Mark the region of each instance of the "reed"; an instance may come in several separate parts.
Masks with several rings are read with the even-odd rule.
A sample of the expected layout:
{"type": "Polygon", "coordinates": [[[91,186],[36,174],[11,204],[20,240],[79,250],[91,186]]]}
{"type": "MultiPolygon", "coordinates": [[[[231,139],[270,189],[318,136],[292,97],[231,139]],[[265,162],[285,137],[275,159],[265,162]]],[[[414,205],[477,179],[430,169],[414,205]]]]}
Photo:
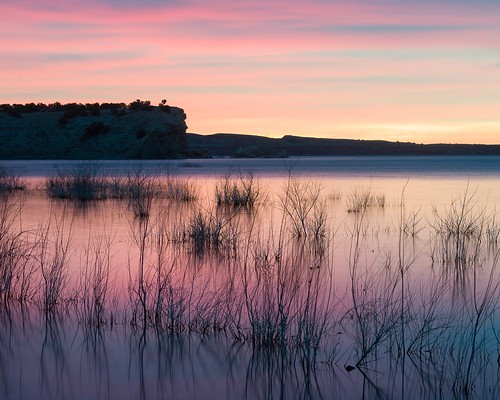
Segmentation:
{"type": "Polygon", "coordinates": [[[23,230],[19,223],[22,213],[24,205],[23,198],[16,198],[7,194],[0,194],[0,302],[4,304],[13,299],[25,302],[34,295],[33,278],[35,272],[34,257],[34,253],[37,247],[37,243],[31,241],[32,234],[29,231],[23,230]]]}
{"type": "Polygon", "coordinates": [[[89,236],[87,245],[83,250],[81,281],[79,286],[78,295],[78,301],[80,305],[80,318],[88,329],[100,329],[109,323],[113,323],[108,316],[109,299],[112,282],[110,281],[111,261],[111,254],[112,236],[93,236],[89,236]]]}
{"type": "Polygon", "coordinates": [[[324,291],[331,283],[324,258],[308,248],[307,242],[297,248],[293,242],[284,241],[279,235],[276,242],[270,238],[263,242],[259,241],[254,244],[252,251],[248,252],[244,262],[242,280],[245,301],[244,308],[251,328],[246,338],[258,347],[268,348],[301,347],[310,356],[315,357],[317,350],[329,327],[332,314],[330,296],[323,297],[324,291]]]}
{"type": "Polygon", "coordinates": [[[69,283],[68,266],[71,250],[71,234],[73,222],[68,216],[67,212],[63,212],[62,217],[49,222],[44,226],[40,227],[38,234],[39,235],[38,244],[39,252],[36,257],[41,275],[42,281],[40,293],[41,298],[39,302],[42,306],[45,312],[52,312],[69,300],[73,299],[68,287],[69,283]]]}
{"type": "Polygon", "coordinates": [[[353,337],[357,345],[357,358],[356,365],[359,369],[377,357],[378,350],[400,329],[401,317],[401,310],[398,306],[402,304],[398,295],[399,271],[393,271],[391,267],[383,269],[376,268],[375,260],[363,266],[365,248],[363,231],[366,229],[364,220],[365,208],[356,217],[352,228],[349,255],[350,290],[352,306],[346,313],[342,322],[348,332],[354,327],[353,337]]]}
{"type": "Polygon", "coordinates": [[[128,203],[129,209],[131,209],[135,217],[140,218],[148,218],[150,215],[153,201],[161,195],[161,187],[159,181],[159,176],[156,174],[151,175],[142,173],[141,169],[137,169],[132,173],[127,176],[125,186],[128,196],[128,203]]]}

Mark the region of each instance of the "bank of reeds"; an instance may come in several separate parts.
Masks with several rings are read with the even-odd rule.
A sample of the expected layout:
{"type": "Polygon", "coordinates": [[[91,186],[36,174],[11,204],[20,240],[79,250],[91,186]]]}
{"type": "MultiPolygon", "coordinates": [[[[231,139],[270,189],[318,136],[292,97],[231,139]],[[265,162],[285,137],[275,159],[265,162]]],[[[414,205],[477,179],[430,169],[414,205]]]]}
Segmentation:
{"type": "Polygon", "coordinates": [[[278,225],[262,229],[258,206],[245,215],[239,208],[217,207],[217,200],[208,208],[153,209],[151,203],[162,186],[160,181],[138,174],[123,178],[129,193],[125,195],[138,218],[130,218],[129,278],[123,289],[127,298],[123,303],[113,300],[113,291],[121,289],[111,273],[114,237],[89,236],[88,243],[81,251],[77,282],[71,282],[69,267],[74,252],[71,246],[71,217],[66,213],[31,231],[24,231],[17,223],[22,209],[10,196],[0,203],[0,301],[5,304],[13,300],[32,302],[48,315],[64,306],[75,307],[79,323],[95,332],[122,323],[140,331],[153,330],[160,334],[221,334],[249,344],[262,351],[297,349],[309,360],[315,360],[319,351],[332,352],[332,336],[345,334],[346,348],[332,356],[334,364],[344,362],[368,375],[383,360],[393,366],[402,365],[407,357],[426,373],[435,374],[438,385],[451,385],[456,397],[471,397],[485,359],[498,356],[499,336],[495,316],[500,298],[497,267],[498,253],[487,261],[484,247],[496,238],[497,225],[478,205],[472,194],[466,194],[444,211],[435,213],[432,241],[442,260],[459,265],[462,279],[423,263],[418,271],[412,271],[414,258],[423,255],[411,246],[424,223],[418,211],[405,214],[402,200],[396,251],[392,251],[377,243],[368,245],[366,206],[348,220],[348,292],[335,287],[332,238],[328,234],[326,212],[319,187],[306,181],[289,180],[276,207],[278,225]],[[323,252],[316,251],[315,240],[297,240],[297,237],[324,238],[323,252]],[[151,192],[151,198],[140,197],[151,192]]]}
{"type": "Polygon", "coordinates": [[[82,201],[99,200],[108,198],[109,194],[109,183],[107,178],[98,174],[98,166],[94,164],[81,164],[66,172],[60,171],[55,175],[47,178],[45,182],[45,189],[48,196],[57,199],[66,199],[82,201]]]}
{"type": "MultiPolygon", "coordinates": [[[[146,173],[140,167],[124,176],[117,174],[106,175],[101,173],[99,164],[80,164],[68,171],[60,171],[55,175],[47,178],[44,187],[48,196],[52,198],[84,201],[110,199],[125,199],[125,200],[146,198],[151,190],[155,198],[165,198],[177,201],[194,201],[198,197],[196,185],[187,179],[182,179],[168,173],[163,175],[159,172],[146,173]]],[[[23,182],[13,177],[8,179],[18,182],[16,189],[23,182]]],[[[0,175],[0,190],[2,180],[0,175]]]]}

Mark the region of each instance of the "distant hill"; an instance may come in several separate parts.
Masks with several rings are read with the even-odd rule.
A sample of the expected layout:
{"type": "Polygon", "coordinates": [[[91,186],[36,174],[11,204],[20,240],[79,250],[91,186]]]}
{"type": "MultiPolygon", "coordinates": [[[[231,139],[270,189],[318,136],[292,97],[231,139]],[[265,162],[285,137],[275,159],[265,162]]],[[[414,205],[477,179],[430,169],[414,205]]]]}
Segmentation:
{"type": "Polygon", "coordinates": [[[165,101],[157,106],[152,106],[149,101],[137,100],[128,104],[123,103],[61,104],[0,104],[0,159],[154,159],[194,157],[252,157],[322,156],[363,155],[500,155],[500,145],[444,144],[418,144],[406,142],[393,142],[378,140],[359,140],[312,138],[287,135],[279,139],[253,135],[219,133],[211,135],[187,133],[186,116],[183,109],[167,105],[165,101]]]}
{"type": "Polygon", "coordinates": [[[312,156],[380,155],[500,155],[500,145],[450,144],[419,144],[407,142],[394,142],[379,140],[361,140],[312,138],[287,135],[279,139],[250,135],[220,133],[211,135],[188,134],[186,138],[188,148],[192,152],[207,156],[258,157],[312,156]]]}
{"type": "Polygon", "coordinates": [[[181,109],[163,104],[159,106],[151,106],[149,102],[138,100],[127,105],[123,103],[115,104],[73,104],[62,105],[58,103],[48,105],[0,105],[0,159],[145,159],[178,158],[187,156],[185,112],[181,109]]]}

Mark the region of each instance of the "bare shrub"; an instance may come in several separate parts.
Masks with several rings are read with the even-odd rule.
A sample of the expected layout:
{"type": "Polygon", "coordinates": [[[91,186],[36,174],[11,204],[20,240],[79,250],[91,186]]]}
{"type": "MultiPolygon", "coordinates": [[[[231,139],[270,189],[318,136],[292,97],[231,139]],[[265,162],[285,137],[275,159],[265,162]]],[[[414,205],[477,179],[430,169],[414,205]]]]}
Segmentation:
{"type": "Polygon", "coordinates": [[[305,237],[311,237],[317,239],[324,237],[326,234],[326,227],[327,217],[326,206],[320,197],[321,191],[321,186],[310,181],[304,181],[290,176],[284,189],[284,193],[280,197],[280,205],[292,235],[300,238],[305,237]]]}
{"type": "Polygon", "coordinates": [[[475,192],[469,193],[468,186],[464,195],[453,201],[448,209],[441,213],[435,208],[433,209],[434,221],[431,226],[439,240],[439,254],[441,262],[445,264],[453,263],[457,269],[464,269],[470,264],[476,262],[482,251],[482,241],[486,226],[485,209],[478,207],[477,200],[475,196],[475,192]]]}
{"type": "Polygon", "coordinates": [[[149,217],[154,199],[161,195],[161,187],[159,182],[159,178],[157,174],[150,175],[142,173],[143,172],[139,169],[128,175],[126,179],[125,190],[128,194],[128,203],[129,207],[137,218],[145,218],[149,217]]]}

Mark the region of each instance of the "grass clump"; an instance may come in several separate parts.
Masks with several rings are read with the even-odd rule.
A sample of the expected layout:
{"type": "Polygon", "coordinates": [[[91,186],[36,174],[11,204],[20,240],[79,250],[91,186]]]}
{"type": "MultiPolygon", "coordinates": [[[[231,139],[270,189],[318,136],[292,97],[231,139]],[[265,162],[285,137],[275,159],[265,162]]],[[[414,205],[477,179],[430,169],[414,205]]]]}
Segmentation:
{"type": "Polygon", "coordinates": [[[347,196],[347,211],[350,213],[359,213],[364,212],[367,208],[374,207],[385,207],[385,194],[375,194],[371,193],[370,189],[355,189],[352,193],[347,196]]]}
{"type": "Polygon", "coordinates": [[[215,192],[216,202],[218,206],[248,207],[252,207],[258,202],[260,195],[260,188],[254,179],[253,174],[250,173],[244,174],[239,173],[238,177],[234,177],[228,174],[218,183],[216,185],[215,192]]]}
{"type": "MultiPolygon", "coordinates": [[[[482,249],[482,244],[486,231],[488,219],[483,208],[478,207],[477,200],[475,196],[475,192],[469,193],[468,187],[464,194],[457,200],[453,201],[449,208],[440,213],[435,207],[433,210],[435,221],[431,225],[438,240],[439,248],[439,255],[442,263],[448,265],[453,263],[458,270],[462,270],[473,263],[478,260],[482,249]]],[[[490,236],[492,235],[490,225],[490,236]]]]}
{"type": "Polygon", "coordinates": [[[162,188],[163,196],[168,199],[178,201],[184,201],[188,202],[197,200],[198,196],[197,188],[194,183],[188,180],[182,180],[178,178],[169,175],[167,178],[166,183],[164,188],[162,188]]]}

